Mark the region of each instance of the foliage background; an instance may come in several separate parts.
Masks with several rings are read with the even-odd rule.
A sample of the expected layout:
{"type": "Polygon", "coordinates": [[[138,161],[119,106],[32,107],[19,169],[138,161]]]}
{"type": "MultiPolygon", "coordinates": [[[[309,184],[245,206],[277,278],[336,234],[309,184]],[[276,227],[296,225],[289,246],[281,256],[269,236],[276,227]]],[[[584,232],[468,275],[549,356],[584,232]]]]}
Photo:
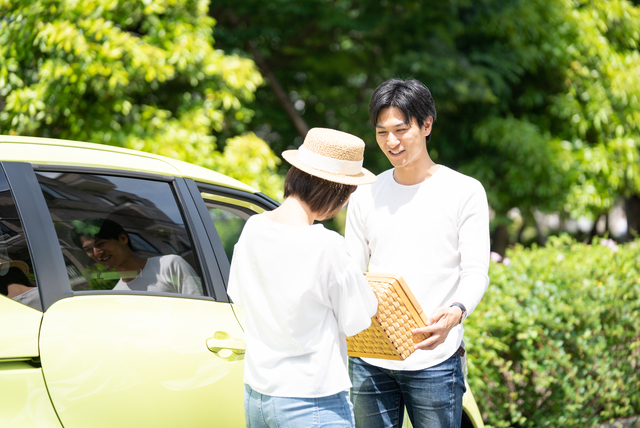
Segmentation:
{"type": "Polygon", "coordinates": [[[534,216],[539,212],[557,213],[562,222],[583,216],[595,220],[606,215],[617,200],[624,197],[630,228],[640,230],[640,169],[639,165],[640,113],[640,9],[637,1],[617,0],[494,0],[434,2],[371,0],[310,0],[303,2],[284,0],[217,0],[210,10],[218,21],[215,33],[217,45],[227,52],[253,57],[270,85],[259,88],[252,106],[256,113],[252,126],[270,144],[276,153],[300,143],[307,127],[329,126],[359,135],[370,145],[364,162],[376,174],[390,166],[376,146],[373,132],[368,120],[367,105],[371,92],[381,82],[391,77],[415,78],[430,86],[439,112],[429,149],[432,159],[477,178],[485,185],[493,212],[493,249],[502,254],[508,245],[523,240],[523,230],[530,227],[539,244],[546,238],[534,216]],[[507,214],[516,207],[522,216],[517,229],[509,233],[512,220],[507,214]]]}
{"type": "Polygon", "coordinates": [[[551,238],[547,246],[528,249],[518,246],[507,252],[508,258],[492,263],[490,269],[491,284],[481,303],[465,323],[465,339],[468,344],[469,382],[486,422],[494,427],[589,427],[640,413],[640,241],[619,245],[608,239],[596,240],[593,245],[580,243],[565,235],[551,238]]]}
{"type": "Polygon", "coordinates": [[[246,105],[252,101],[257,88],[263,81],[252,60],[214,49],[212,34],[215,20],[207,15],[208,1],[176,0],[143,1],[121,0],[54,1],[44,0],[1,0],[0,5],[0,133],[68,139],[113,145],[156,153],[180,159],[223,172],[257,187],[273,197],[281,197],[281,180],[274,174],[280,161],[263,141],[247,128],[254,112],[246,105]],[[228,146],[222,152],[219,143],[231,137],[228,146]],[[244,161],[237,162],[239,146],[244,161]]]}

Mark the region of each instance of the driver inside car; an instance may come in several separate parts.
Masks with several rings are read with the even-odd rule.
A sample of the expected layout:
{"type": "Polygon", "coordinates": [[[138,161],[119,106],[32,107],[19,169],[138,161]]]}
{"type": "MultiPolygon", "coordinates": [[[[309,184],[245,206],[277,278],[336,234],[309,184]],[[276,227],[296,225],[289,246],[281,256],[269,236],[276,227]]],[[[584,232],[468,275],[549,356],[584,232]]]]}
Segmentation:
{"type": "Polygon", "coordinates": [[[17,260],[11,261],[0,261],[0,293],[12,299],[35,309],[42,311],[42,306],[38,289],[31,282],[27,276],[29,272],[29,267],[26,262],[17,260]]]}
{"type": "Polygon", "coordinates": [[[113,290],[124,290],[165,292],[198,295],[204,295],[200,279],[194,270],[182,257],[173,254],[154,257],[146,259],[135,254],[128,234],[121,225],[110,219],[91,219],[83,221],[73,221],[75,227],[73,239],[76,245],[84,250],[87,255],[94,261],[117,272],[120,278],[113,290]]]}

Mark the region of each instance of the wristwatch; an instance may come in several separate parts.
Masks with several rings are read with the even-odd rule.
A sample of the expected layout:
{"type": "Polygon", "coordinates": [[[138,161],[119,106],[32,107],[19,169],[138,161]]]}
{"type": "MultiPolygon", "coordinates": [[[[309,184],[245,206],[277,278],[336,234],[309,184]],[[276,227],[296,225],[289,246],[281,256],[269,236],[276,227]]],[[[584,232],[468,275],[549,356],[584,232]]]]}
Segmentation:
{"type": "Polygon", "coordinates": [[[457,302],[453,303],[449,306],[451,307],[455,306],[460,308],[462,312],[461,315],[459,323],[460,324],[466,319],[467,313],[466,307],[461,303],[457,302]]]}

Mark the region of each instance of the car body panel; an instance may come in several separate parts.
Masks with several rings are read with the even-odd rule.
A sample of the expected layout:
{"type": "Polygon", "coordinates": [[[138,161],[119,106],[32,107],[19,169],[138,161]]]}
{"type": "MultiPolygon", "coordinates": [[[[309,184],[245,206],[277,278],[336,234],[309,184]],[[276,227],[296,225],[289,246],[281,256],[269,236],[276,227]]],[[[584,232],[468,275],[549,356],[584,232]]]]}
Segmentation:
{"type": "Polygon", "coordinates": [[[104,294],[79,296],[61,300],[50,307],[45,314],[42,325],[40,343],[42,368],[52,401],[63,425],[68,428],[90,427],[130,427],[151,426],[158,427],[243,426],[243,357],[231,358],[215,354],[207,348],[207,341],[221,332],[233,340],[243,341],[244,335],[228,304],[193,298],[135,295],[113,295],[104,294]],[[115,409],[106,418],[95,418],[104,414],[105,409],[115,409]]]}
{"type": "Polygon", "coordinates": [[[237,319],[240,325],[243,329],[244,331],[244,327],[246,323],[246,317],[244,309],[238,305],[232,304],[232,308],[237,319]]]}
{"type": "Polygon", "coordinates": [[[15,428],[39,428],[43,427],[52,428],[61,427],[60,423],[49,399],[41,370],[25,362],[0,362],[0,426],[15,428]]]}
{"type": "Polygon", "coordinates": [[[3,331],[0,337],[0,362],[10,360],[24,360],[39,356],[38,345],[38,338],[40,325],[43,313],[24,305],[6,297],[0,294],[0,323],[3,327],[3,331]]]}
{"type": "Polygon", "coordinates": [[[482,417],[470,387],[465,377],[465,383],[467,390],[463,397],[463,409],[469,418],[474,428],[484,428],[484,425],[482,417]]]}
{"type": "Polygon", "coordinates": [[[125,171],[145,172],[162,175],[179,176],[209,183],[216,184],[251,193],[256,193],[255,189],[241,182],[206,168],[175,159],[143,152],[113,146],[87,143],[83,143],[65,140],[0,135],[0,150],[2,161],[19,161],[32,163],[40,165],[59,165],[114,169],[125,171]]]}

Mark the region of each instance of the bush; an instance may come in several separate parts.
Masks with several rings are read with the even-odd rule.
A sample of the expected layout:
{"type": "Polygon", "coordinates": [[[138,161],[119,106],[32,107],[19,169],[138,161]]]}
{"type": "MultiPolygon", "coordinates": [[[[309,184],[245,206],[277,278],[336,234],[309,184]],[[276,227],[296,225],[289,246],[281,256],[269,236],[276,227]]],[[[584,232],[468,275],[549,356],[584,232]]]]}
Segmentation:
{"type": "Polygon", "coordinates": [[[469,359],[469,381],[486,423],[496,427],[587,427],[621,417],[640,414],[640,241],[618,246],[608,239],[597,240],[591,245],[577,243],[571,238],[564,236],[551,239],[546,247],[528,249],[517,247],[509,252],[502,262],[492,262],[490,270],[491,283],[481,303],[466,324],[469,359]]]}

